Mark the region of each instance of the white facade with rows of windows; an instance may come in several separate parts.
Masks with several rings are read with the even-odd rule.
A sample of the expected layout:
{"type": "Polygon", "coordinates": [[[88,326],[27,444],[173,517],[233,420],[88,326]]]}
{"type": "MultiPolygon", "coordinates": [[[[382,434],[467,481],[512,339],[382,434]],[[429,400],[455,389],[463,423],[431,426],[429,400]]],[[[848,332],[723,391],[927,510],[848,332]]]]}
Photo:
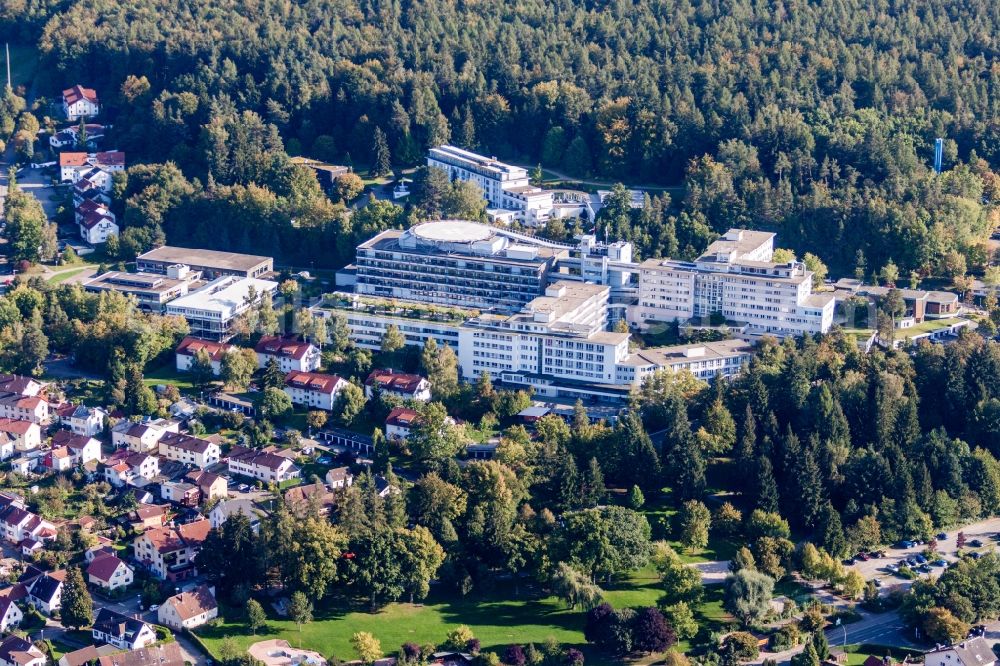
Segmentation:
{"type": "Polygon", "coordinates": [[[749,360],[752,346],[742,340],[642,350],[630,354],[628,333],[606,331],[610,287],[560,280],[514,315],[504,316],[469,312],[464,320],[455,316],[449,321],[428,321],[426,305],[401,301],[385,302],[377,310],[356,297],[338,294],[336,307],[316,305],[315,314],[343,317],[358,345],[377,350],[387,327],[397,325],[409,345],[422,346],[430,336],[440,343],[454,346],[463,378],[472,380],[487,371],[495,379],[510,385],[533,388],[537,395],[551,398],[625,400],[630,390],[658,369],[687,370],[706,380],[717,374],[732,376],[749,360]]]}
{"type": "Polygon", "coordinates": [[[748,334],[792,335],[827,332],[833,324],[834,299],[832,294],[812,294],[812,273],[800,262],[794,261],[780,264],[772,262],[774,233],[730,230],[694,262],[651,259],[639,265],[639,301],[629,309],[629,322],[643,329],[653,322],[666,322],[721,315],[730,321],[746,325],[748,334]]]}
{"type": "Polygon", "coordinates": [[[447,173],[450,180],[472,181],[482,188],[486,201],[491,209],[511,212],[519,222],[532,226],[543,226],[551,217],[554,205],[554,192],[531,185],[527,169],[508,164],[449,145],[442,145],[430,149],[427,158],[428,167],[441,169],[447,173]]]}

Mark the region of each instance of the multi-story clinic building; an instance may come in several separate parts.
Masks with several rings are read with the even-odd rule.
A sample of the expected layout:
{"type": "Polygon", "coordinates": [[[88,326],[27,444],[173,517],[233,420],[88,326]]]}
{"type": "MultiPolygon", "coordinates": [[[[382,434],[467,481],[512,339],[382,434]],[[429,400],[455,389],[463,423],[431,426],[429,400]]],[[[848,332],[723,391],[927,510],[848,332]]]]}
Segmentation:
{"type": "Polygon", "coordinates": [[[565,254],[567,246],[531,238],[482,224],[456,220],[422,223],[406,231],[387,230],[358,246],[356,254],[356,293],[360,294],[487,310],[515,311],[542,293],[558,256],[565,254]]]}
{"type": "Polygon", "coordinates": [[[800,262],[776,263],[772,261],[774,233],[732,229],[709,246],[701,257],[692,262],[650,258],[639,265],[639,286],[638,303],[629,310],[629,322],[643,329],[653,322],[666,322],[722,314],[727,320],[746,325],[746,332],[752,334],[795,335],[828,331],[833,323],[834,299],[833,294],[812,294],[812,273],[800,262]]]}
{"type": "Polygon", "coordinates": [[[491,209],[512,212],[517,220],[530,226],[543,225],[550,218],[553,208],[553,193],[531,185],[527,170],[452,146],[444,145],[429,149],[427,166],[444,170],[451,180],[473,181],[480,186],[491,209]]]}
{"type": "Polygon", "coordinates": [[[357,345],[377,350],[388,326],[395,325],[401,330],[408,345],[422,345],[429,337],[456,349],[462,376],[471,380],[486,371],[504,384],[533,389],[541,397],[622,402],[632,389],[658,369],[687,370],[706,380],[717,374],[732,376],[749,360],[753,346],[741,340],[645,350],[631,354],[628,333],[607,331],[609,286],[559,280],[512,315],[490,314],[456,308],[441,313],[441,309],[406,301],[368,302],[376,299],[344,294],[315,308],[316,314],[343,316],[357,345]]]}

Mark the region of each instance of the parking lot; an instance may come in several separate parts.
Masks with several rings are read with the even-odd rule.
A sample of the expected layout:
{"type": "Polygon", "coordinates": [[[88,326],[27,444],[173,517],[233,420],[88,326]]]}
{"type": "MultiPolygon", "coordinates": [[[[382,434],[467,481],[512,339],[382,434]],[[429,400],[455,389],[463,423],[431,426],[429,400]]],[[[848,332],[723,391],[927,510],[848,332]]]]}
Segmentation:
{"type": "MultiPolygon", "coordinates": [[[[994,538],[1000,530],[1000,518],[994,518],[969,525],[961,530],[956,529],[944,532],[946,538],[937,540],[936,550],[948,565],[958,560],[957,536],[960,531],[965,534],[966,542],[963,552],[984,554],[1000,545],[994,538]]],[[[855,559],[849,567],[859,571],[866,580],[877,580],[884,589],[894,585],[909,587],[911,581],[886,569],[889,565],[898,566],[908,558],[916,558],[926,550],[927,544],[914,545],[909,548],[899,548],[897,543],[893,547],[884,549],[885,557],[873,558],[866,561],[855,559]]],[[[924,570],[912,569],[921,577],[937,577],[947,568],[942,565],[934,565],[928,563],[918,563],[918,567],[926,565],[924,570]]]]}

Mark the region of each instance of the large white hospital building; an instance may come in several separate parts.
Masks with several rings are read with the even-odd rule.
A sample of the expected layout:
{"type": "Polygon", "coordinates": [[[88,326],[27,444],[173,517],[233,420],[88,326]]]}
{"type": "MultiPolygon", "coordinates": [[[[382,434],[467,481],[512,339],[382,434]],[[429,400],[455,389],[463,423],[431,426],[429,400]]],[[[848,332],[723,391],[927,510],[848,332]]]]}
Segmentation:
{"type": "Polygon", "coordinates": [[[481,187],[490,208],[500,212],[509,211],[520,222],[529,226],[544,226],[552,214],[554,202],[552,192],[531,185],[527,170],[521,167],[511,165],[449,145],[444,145],[429,149],[427,166],[444,170],[451,180],[473,181],[481,187]]]}

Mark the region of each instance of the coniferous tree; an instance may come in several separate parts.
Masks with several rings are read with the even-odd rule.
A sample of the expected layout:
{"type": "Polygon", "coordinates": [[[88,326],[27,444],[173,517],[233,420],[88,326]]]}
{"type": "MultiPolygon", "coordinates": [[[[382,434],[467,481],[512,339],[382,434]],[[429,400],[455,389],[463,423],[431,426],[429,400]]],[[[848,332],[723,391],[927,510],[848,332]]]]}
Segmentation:
{"type": "Polygon", "coordinates": [[[92,598],[86,586],[82,572],[78,567],[69,567],[67,572],[63,587],[60,610],[60,617],[62,624],[75,629],[91,625],[94,619],[92,598]]]}
{"type": "Polygon", "coordinates": [[[778,490],[770,460],[765,456],[759,456],[756,461],[752,495],[754,500],[754,508],[767,512],[778,512],[778,490]]]}

